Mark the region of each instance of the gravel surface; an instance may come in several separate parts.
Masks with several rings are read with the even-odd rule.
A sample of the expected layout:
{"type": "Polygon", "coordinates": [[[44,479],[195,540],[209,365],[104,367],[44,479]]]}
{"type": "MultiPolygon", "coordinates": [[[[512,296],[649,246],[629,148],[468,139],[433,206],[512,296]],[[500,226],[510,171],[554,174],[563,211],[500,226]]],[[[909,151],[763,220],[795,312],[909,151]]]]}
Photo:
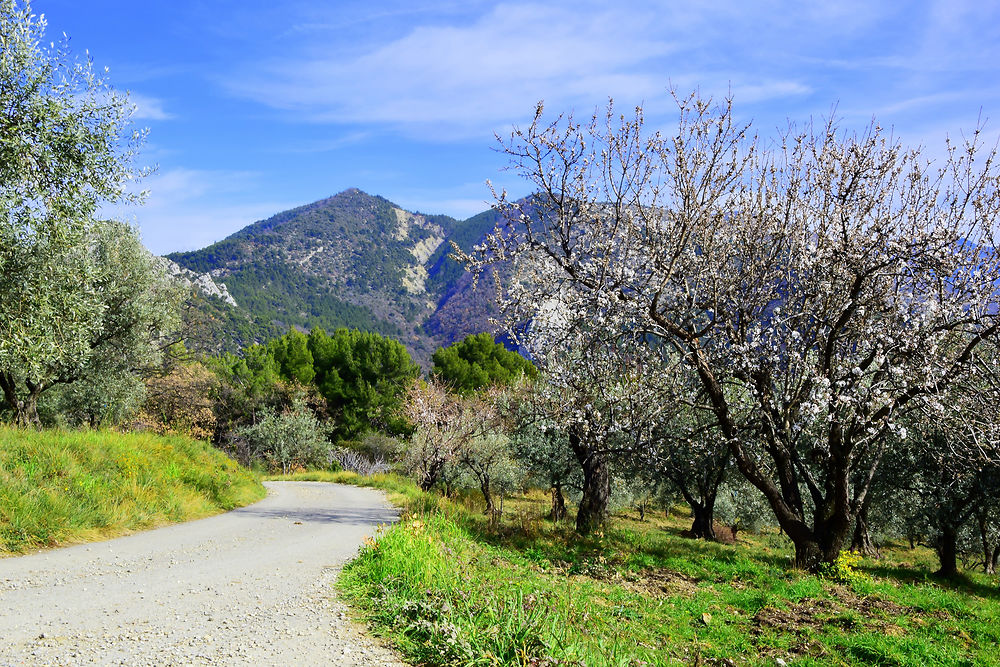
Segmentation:
{"type": "Polygon", "coordinates": [[[349,618],[344,604],[336,599],[332,585],[345,561],[355,554],[364,536],[374,534],[377,524],[394,521],[397,515],[379,491],[318,482],[268,482],[269,496],[257,504],[210,518],[139,533],[128,537],[0,560],[0,665],[87,664],[165,665],[192,664],[289,665],[403,665],[399,658],[349,618]]]}

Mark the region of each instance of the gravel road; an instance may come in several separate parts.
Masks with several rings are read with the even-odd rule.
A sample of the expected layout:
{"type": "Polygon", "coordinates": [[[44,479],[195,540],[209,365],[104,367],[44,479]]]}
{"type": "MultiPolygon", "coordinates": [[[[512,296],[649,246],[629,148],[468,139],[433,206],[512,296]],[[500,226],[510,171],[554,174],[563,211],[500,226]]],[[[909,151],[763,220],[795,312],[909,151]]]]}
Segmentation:
{"type": "Polygon", "coordinates": [[[364,536],[374,534],[377,524],[392,522],[397,516],[380,491],[316,482],[268,482],[269,497],[254,505],[210,518],[139,533],[128,537],[0,560],[0,665],[89,664],[165,665],[180,664],[299,665],[403,665],[396,655],[363,633],[363,629],[348,617],[345,605],[334,597],[333,584],[344,562],[354,555],[364,536]]]}

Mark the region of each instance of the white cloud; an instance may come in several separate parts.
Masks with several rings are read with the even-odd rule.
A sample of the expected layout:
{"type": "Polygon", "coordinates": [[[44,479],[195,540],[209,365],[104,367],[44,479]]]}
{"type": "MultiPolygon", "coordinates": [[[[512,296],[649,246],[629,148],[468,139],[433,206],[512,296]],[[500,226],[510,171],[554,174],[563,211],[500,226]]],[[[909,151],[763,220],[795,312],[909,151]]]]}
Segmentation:
{"type": "Polygon", "coordinates": [[[164,109],[164,104],[162,100],[144,95],[139,94],[129,91],[129,101],[136,106],[132,119],[141,120],[169,120],[175,117],[164,109]]]}
{"type": "Polygon", "coordinates": [[[488,129],[530,113],[539,98],[557,102],[560,106],[584,104],[589,107],[610,95],[634,100],[662,93],[667,83],[666,76],[639,70],[644,61],[671,53],[675,47],[667,40],[646,34],[642,28],[645,18],[642,13],[624,16],[606,11],[587,12],[537,5],[501,5],[468,26],[418,26],[404,37],[347,60],[314,56],[269,63],[254,72],[232,78],[231,89],[268,105],[305,112],[312,120],[348,123],[376,123],[392,125],[444,125],[449,134],[488,129]]]}

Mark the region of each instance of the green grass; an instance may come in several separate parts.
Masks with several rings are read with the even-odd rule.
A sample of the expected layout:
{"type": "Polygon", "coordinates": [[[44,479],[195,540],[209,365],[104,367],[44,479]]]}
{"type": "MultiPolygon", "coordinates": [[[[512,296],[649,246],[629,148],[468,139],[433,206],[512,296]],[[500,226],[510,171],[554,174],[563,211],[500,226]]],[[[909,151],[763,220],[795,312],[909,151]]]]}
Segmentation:
{"type": "Polygon", "coordinates": [[[540,493],[506,501],[504,521],[493,525],[482,516],[475,495],[450,500],[419,492],[410,482],[391,476],[369,479],[346,473],[324,473],[296,476],[385,488],[408,512],[398,524],[383,529],[345,569],[338,586],[377,631],[387,636],[415,663],[433,665],[617,665],[719,664],[774,665],[778,658],[794,665],[1000,665],[1000,595],[996,578],[973,573],[958,581],[942,583],[929,575],[926,551],[891,547],[880,561],[863,561],[860,576],[847,584],[789,569],[790,546],[779,534],[746,535],[734,546],[690,540],[679,535],[689,522],[684,516],[658,517],[642,522],[632,514],[619,515],[605,532],[584,540],[573,535],[571,523],[554,524],[543,519],[547,498],[540,493]]]}
{"type": "Polygon", "coordinates": [[[125,434],[109,431],[37,431],[0,427],[0,553],[18,553],[28,549],[103,539],[162,524],[198,518],[254,502],[266,494],[258,478],[207,444],[179,436],[160,436],[149,434],[125,434]]]}

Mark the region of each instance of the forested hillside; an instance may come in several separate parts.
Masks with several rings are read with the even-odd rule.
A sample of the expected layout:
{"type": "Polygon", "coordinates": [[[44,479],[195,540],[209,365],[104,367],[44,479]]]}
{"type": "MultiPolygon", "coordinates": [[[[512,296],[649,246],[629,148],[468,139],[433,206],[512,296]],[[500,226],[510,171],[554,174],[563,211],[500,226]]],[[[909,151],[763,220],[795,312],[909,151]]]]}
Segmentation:
{"type": "Polygon", "coordinates": [[[461,222],[444,215],[425,215],[404,210],[385,199],[352,188],[335,196],[264,219],[202,250],[168,255],[179,266],[224,284],[236,302],[235,308],[214,297],[204,307],[236,347],[291,327],[357,328],[399,338],[419,362],[426,363],[435,348],[484,329],[494,305],[489,284],[473,295],[471,281],[463,277],[464,268],[448,256],[452,241],[468,249],[494,227],[496,215],[490,210],[461,222]],[[475,311],[476,317],[457,317],[453,314],[475,311]]]}

